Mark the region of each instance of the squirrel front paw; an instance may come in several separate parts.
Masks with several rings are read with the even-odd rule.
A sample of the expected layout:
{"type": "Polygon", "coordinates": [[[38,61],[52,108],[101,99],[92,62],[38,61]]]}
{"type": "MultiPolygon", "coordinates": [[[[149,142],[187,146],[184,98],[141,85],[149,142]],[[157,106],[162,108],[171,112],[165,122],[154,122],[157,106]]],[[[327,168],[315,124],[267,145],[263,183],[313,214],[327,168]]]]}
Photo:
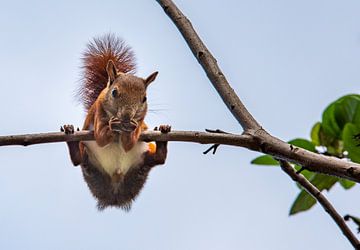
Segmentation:
{"type": "Polygon", "coordinates": [[[167,133],[171,131],[171,126],[169,125],[160,125],[159,127],[159,131],[162,133],[167,133]]]}
{"type": "Polygon", "coordinates": [[[116,132],[121,132],[121,124],[120,120],[114,117],[110,119],[109,124],[110,130],[116,132]]]}
{"type": "Polygon", "coordinates": [[[125,122],[121,121],[117,118],[114,117],[110,119],[109,124],[110,130],[115,132],[124,133],[130,133],[134,131],[138,127],[138,123],[134,120],[130,120],[129,122],[125,122]]]}
{"type": "Polygon", "coordinates": [[[73,125],[68,125],[70,124],[61,126],[60,130],[66,134],[74,134],[75,130],[73,125]]]}

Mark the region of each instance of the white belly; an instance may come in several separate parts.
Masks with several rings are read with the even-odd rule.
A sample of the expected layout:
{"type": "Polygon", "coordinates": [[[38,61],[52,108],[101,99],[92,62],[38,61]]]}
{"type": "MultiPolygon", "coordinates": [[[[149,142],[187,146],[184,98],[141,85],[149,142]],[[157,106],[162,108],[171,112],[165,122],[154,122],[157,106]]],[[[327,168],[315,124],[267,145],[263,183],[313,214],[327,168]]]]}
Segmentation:
{"type": "Polygon", "coordinates": [[[90,159],[92,162],[96,161],[97,167],[102,167],[111,177],[115,172],[119,172],[125,175],[128,170],[133,166],[140,164],[143,160],[143,153],[148,150],[148,144],[139,140],[135,145],[130,151],[126,152],[125,151],[120,143],[111,143],[103,147],[99,147],[95,141],[83,141],[87,149],[90,159]]]}

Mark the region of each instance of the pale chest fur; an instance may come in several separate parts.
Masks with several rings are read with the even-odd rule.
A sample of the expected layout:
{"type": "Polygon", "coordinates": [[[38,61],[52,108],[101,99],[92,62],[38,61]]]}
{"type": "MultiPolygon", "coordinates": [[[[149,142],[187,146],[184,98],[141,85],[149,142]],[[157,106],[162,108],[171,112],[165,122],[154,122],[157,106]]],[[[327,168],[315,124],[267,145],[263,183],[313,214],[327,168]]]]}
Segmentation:
{"type": "Polygon", "coordinates": [[[99,147],[95,141],[84,141],[85,146],[87,150],[90,160],[98,167],[100,167],[107,173],[111,176],[116,172],[125,175],[131,167],[137,166],[144,161],[144,154],[148,149],[148,144],[144,142],[140,141],[136,143],[134,147],[126,153],[121,144],[117,142],[111,143],[103,147],[99,147]]]}

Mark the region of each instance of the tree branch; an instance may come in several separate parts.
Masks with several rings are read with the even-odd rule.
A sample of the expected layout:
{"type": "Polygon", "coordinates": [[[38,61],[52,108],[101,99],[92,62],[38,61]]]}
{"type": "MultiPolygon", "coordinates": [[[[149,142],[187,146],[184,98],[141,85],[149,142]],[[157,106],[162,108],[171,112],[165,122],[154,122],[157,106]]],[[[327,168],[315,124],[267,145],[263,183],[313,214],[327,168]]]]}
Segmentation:
{"type": "Polygon", "coordinates": [[[234,91],[217,65],[216,60],[208,50],[194,29],[191,23],[176,6],[171,0],[157,0],[167,14],[179,30],[196,58],[203,68],[212,84],[216,89],[226,105],[245,130],[244,134],[248,134],[254,137],[259,146],[256,150],[275,157],[281,159],[304,166],[308,170],[325,174],[332,175],[360,182],[360,165],[343,161],[332,157],[328,157],[321,155],[296,147],[292,150],[289,144],[271,135],[264,130],[247,110],[234,91]]]}
{"type": "MultiPolygon", "coordinates": [[[[218,145],[222,144],[243,147],[271,155],[280,160],[282,169],[295,181],[302,185],[310,194],[314,196],[334,220],[354,247],[360,249],[360,243],[346,225],[342,218],[320,191],[303,177],[295,172],[295,171],[287,161],[298,164],[311,171],[332,175],[353,180],[360,183],[360,165],[354,163],[343,161],[334,157],[330,157],[314,153],[300,148],[294,147],[267,133],[259,124],[249,112],[231,87],[221,70],[217,64],[216,60],[208,50],[192,26],[190,22],[182,13],[171,0],[157,0],[167,14],[175,24],[183,36],[194,55],[203,68],[211,82],[230,111],[244,129],[244,133],[240,135],[224,133],[214,133],[191,131],[173,131],[166,134],[156,131],[146,131],[142,133],[140,139],[144,141],[179,141],[194,142],[204,144],[213,144],[218,145]]],[[[0,146],[11,145],[21,145],[25,146],[34,144],[67,141],[94,140],[94,136],[92,131],[78,131],[73,134],[57,133],[48,133],[5,136],[0,136],[0,146]]]]}
{"type": "MultiPolygon", "coordinates": [[[[252,149],[257,148],[257,144],[250,135],[238,135],[226,133],[227,134],[217,133],[213,133],[193,131],[172,131],[168,133],[162,133],[159,131],[145,131],[140,135],[140,140],[147,141],[177,141],[192,142],[204,144],[220,144],[236,146],[252,149]]],[[[72,134],[66,134],[63,132],[57,132],[33,134],[0,136],[0,146],[17,145],[27,146],[34,144],[74,141],[79,141],[94,140],[94,136],[93,131],[77,131],[72,134]]]]}
{"type": "Polygon", "coordinates": [[[311,171],[335,176],[348,179],[360,183],[360,164],[351,162],[331,156],[327,156],[315,153],[289,144],[269,134],[263,130],[256,131],[249,131],[245,133],[254,136],[254,138],[258,143],[259,147],[260,147],[258,151],[273,156],[278,159],[280,159],[303,166],[306,169],[311,171]]]}
{"type": "MultiPolygon", "coordinates": [[[[141,135],[140,139],[146,141],[178,141],[193,142],[205,144],[220,144],[244,147],[254,151],[263,152],[273,156],[278,159],[289,161],[303,166],[307,169],[312,171],[336,176],[352,180],[360,183],[360,165],[355,163],[349,162],[337,158],[314,153],[294,146],[290,147],[290,145],[270,136],[262,129],[257,131],[248,131],[241,135],[227,133],[188,131],[175,131],[165,134],[158,131],[144,131],[141,135]]],[[[60,142],[65,141],[94,140],[93,132],[89,131],[77,131],[73,134],[67,134],[60,132],[18,135],[0,136],[0,146],[15,145],[21,145],[25,146],[34,144],[60,142]]]]}
{"type": "Polygon", "coordinates": [[[343,218],[336,210],[322,193],[311,183],[307,179],[301,175],[296,173],[294,169],[289,163],[284,161],[280,161],[281,169],[290,176],[294,181],[299,183],[305,190],[319,202],[324,209],[332,218],[341,230],[342,232],[347,238],[351,243],[355,249],[360,249],[360,243],[359,241],[346,224],[343,218]]]}
{"type": "Polygon", "coordinates": [[[183,14],[171,0],[156,0],[161,5],[165,12],[175,24],[179,30],[196,58],[206,73],[209,79],[230,111],[242,126],[244,130],[251,129],[257,129],[261,127],[249,112],[231,87],[218,65],[216,60],[209,51],[196,32],[193,28],[191,23],[183,14]]]}
{"type": "Polygon", "coordinates": [[[286,161],[296,163],[312,171],[344,177],[359,182],[360,178],[360,165],[346,162],[341,160],[316,154],[300,148],[294,147],[267,133],[251,115],[229,84],[217,64],[216,60],[208,50],[194,29],[191,23],[183,14],[171,0],[156,0],[163,8],[165,12],[175,24],[184,38],[194,55],[203,68],[211,82],[230,111],[244,129],[244,134],[252,136],[254,140],[258,142],[258,151],[274,156],[278,159],[282,159],[282,169],[302,185],[310,192],[314,191],[319,201],[329,213],[355,248],[359,249],[359,242],[347,227],[342,219],[331,205],[315,187],[308,183],[305,178],[300,179],[294,178],[297,176],[292,167],[288,168],[286,161]]]}

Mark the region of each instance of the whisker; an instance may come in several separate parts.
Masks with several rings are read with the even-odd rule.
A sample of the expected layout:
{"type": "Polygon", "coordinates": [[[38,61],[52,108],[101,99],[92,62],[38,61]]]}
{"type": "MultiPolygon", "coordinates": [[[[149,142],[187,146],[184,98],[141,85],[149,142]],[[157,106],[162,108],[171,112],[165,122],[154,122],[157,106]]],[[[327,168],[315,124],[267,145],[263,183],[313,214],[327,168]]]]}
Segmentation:
{"type": "Polygon", "coordinates": [[[154,113],[166,111],[170,110],[168,109],[164,109],[166,108],[162,109],[148,109],[148,112],[154,113]]]}

